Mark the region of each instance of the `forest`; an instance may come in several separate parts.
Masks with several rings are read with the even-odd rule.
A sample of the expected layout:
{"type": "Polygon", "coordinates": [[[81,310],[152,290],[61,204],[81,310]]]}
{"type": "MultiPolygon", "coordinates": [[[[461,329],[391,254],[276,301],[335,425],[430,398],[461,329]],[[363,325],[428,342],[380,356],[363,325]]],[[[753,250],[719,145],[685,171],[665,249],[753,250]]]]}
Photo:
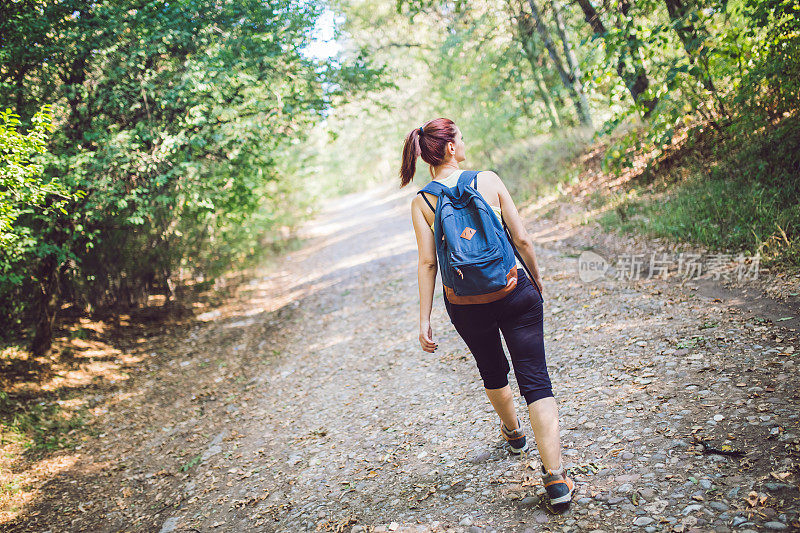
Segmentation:
{"type": "Polygon", "coordinates": [[[343,2],[334,4],[282,2],[102,2],[14,0],[1,8],[0,105],[2,112],[2,274],[0,278],[0,311],[6,335],[29,334],[32,353],[43,355],[50,347],[54,319],[67,304],[83,312],[113,311],[143,304],[153,295],[163,295],[168,306],[188,280],[209,283],[227,267],[287,238],[288,229],[312,209],[316,198],[391,179],[404,133],[427,118],[445,114],[460,123],[474,161],[507,174],[529,195],[570,178],[569,160],[592,139],[608,139],[602,169],[617,173],[645,164],[651,175],[672,147],[696,144],[709,151],[686,169],[702,176],[674,198],[673,219],[663,220],[663,230],[712,244],[754,251],[768,241],[782,261],[797,266],[798,182],[798,56],[800,9],[793,0],[559,2],[555,0],[492,2],[343,2]],[[327,11],[341,42],[337,55],[314,58],[302,54],[321,15],[327,11]],[[713,198],[706,207],[688,201],[699,194],[713,198]],[[543,152],[556,153],[556,160],[540,161],[543,152]]]}

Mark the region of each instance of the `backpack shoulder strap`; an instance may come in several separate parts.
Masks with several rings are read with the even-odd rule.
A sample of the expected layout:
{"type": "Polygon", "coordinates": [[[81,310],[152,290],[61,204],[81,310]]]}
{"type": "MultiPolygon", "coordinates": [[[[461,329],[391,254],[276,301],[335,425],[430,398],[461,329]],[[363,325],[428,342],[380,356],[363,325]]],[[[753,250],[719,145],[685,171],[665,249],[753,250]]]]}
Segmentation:
{"type": "Polygon", "coordinates": [[[436,210],[435,208],[423,193],[428,193],[433,195],[437,197],[441,197],[442,193],[446,190],[450,189],[440,183],[435,181],[431,181],[419,191],[417,194],[421,195],[424,200],[435,214],[436,210]]]}
{"type": "Polygon", "coordinates": [[[437,181],[432,181],[417,192],[431,209],[436,214],[436,209],[431,202],[427,199],[423,193],[425,192],[433,195],[440,199],[441,199],[443,192],[450,192],[450,188],[443,185],[437,181]]]}
{"type": "Polygon", "coordinates": [[[457,187],[459,187],[459,190],[463,190],[463,187],[471,183],[472,187],[476,189],[477,181],[477,176],[480,171],[463,171],[459,177],[457,187]]]}
{"type": "Polygon", "coordinates": [[[449,188],[437,181],[433,180],[423,187],[419,192],[427,192],[431,194],[436,196],[440,196],[444,191],[449,191],[449,188]]]}

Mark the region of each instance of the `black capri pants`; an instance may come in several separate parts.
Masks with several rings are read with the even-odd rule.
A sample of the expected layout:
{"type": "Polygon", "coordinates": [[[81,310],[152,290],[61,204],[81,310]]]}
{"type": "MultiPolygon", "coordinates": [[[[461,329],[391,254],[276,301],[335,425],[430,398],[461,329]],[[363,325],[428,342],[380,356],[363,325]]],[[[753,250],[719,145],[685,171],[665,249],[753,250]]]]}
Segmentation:
{"type": "Polygon", "coordinates": [[[551,383],[546,365],[543,335],[543,297],[522,269],[518,267],[518,282],[514,290],[502,299],[490,303],[461,305],[451,304],[444,295],[445,306],[451,321],[475,358],[485,389],[497,389],[505,387],[508,383],[509,364],[500,339],[501,331],[509,351],[520,392],[529,404],[539,399],[553,396],[551,383]]]}

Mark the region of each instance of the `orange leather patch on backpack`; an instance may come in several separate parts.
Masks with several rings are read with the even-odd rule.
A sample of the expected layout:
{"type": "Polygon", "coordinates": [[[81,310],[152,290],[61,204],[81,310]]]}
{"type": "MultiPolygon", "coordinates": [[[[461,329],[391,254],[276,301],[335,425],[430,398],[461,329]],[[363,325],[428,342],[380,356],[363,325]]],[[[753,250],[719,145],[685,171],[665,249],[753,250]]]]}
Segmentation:
{"type": "Polygon", "coordinates": [[[477,231],[469,227],[466,227],[460,236],[461,237],[466,239],[469,240],[475,235],[476,232],[477,231]]]}

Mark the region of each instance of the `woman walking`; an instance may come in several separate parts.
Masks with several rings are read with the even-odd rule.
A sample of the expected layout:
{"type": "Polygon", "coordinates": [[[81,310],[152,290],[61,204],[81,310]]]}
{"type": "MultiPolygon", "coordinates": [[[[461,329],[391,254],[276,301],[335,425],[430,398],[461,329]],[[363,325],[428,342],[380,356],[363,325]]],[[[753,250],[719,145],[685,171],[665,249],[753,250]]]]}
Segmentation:
{"type": "MultiPolygon", "coordinates": [[[[510,368],[500,340],[501,331],[509,350],[520,392],[527,402],[533,433],[542,463],[542,478],[552,506],[559,508],[569,505],[574,487],[562,464],[557,407],[546,366],[543,338],[543,303],[541,278],[532,245],[514,203],[502,181],[493,171],[465,174],[458,164],[465,161],[465,144],[460,131],[452,120],[437,118],[411,131],[406,137],[400,174],[402,188],[413,180],[418,155],[429,164],[432,181],[449,188],[463,185],[463,176],[467,178],[499,219],[504,222],[524,264],[532,267],[533,281],[525,275],[523,266],[517,258],[516,275],[512,267],[508,277],[508,287],[488,298],[471,300],[456,296],[452,289],[445,287],[444,303],[451,322],[475,358],[488,398],[501,420],[500,430],[512,453],[520,453],[528,448],[524,430],[519,423],[507,376],[510,368]]],[[[430,318],[438,261],[434,234],[435,212],[440,196],[421,191],[412,202],[412,218],[418,249],[418,278],[420,302],[419,341],[424,352],[434,353],[438,346],[433,340],[430,318]]],[[[467,227],[461,237],[468,240],[473,238],[467,227]]]]}

